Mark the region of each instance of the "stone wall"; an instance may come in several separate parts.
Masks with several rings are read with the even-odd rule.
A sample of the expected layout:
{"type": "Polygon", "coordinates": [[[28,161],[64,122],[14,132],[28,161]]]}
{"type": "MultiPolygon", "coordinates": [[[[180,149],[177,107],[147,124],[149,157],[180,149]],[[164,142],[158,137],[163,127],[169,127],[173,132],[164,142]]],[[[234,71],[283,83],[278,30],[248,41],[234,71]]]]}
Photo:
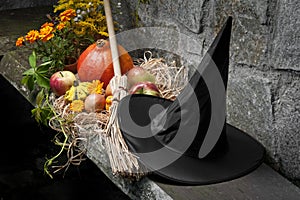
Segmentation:
{"type": "MultiPolygon", "coordinates": [[[[122,12],[116,11],[114,17],[121,23],[121,31],[139,26],[156,26],[171,27],[199,41],[202,47],[195,52],[186,52],[187,54],[191,53],[199,57],[203,55],[221,26],[228,15],[233,16],[233,24],[231,46],[230,70],[227,96],[228,94],[227,104],[228,122],[245,131],[260,141],[265,147],[267,151],[267,157],[266,162],[288,178],[296,183],[300,181],[300,46],[300,1],[296,0],[225,0],[195,0],[191,1],[177,0],[150,0],[147,4],[139,3],[141,0],[114,0],[115,3],[121,2],[122,12]]],[[[164,32],[156,34],[164,36],[164,32]]]]}

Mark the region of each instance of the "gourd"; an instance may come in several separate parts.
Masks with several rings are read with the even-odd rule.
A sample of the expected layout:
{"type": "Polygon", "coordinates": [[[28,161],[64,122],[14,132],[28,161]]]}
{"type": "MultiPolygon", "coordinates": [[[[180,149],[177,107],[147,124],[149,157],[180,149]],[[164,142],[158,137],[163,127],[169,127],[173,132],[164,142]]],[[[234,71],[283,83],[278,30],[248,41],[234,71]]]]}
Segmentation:
{"type": "Polygon", "coordinates": [[[88,87],[93,83],[89,82],[82,82],[78,83],[76,80],[73,85],[65,94],[64,98],[66,99],[64,100],[70,101],[70,102],[74,100],[84,100],[89,94],[88,87]]]}
{"type": "MultiPolygon", "coordinates": [[[[78,77],[80,81],[85,82],[95,80],[100,80],[103,84],[103,88],[105,89],[114,75],[113,63],[109,41],[102,39],[96,40],[96,42],[92,44],[81,53],[78,59],[77,68],[78,77]]],[[[129,54],[121,45],[118,45],[119,60],[121,69],[121,73],[122,75],[129,71],[134,66],[132,57],[129,54]]]]}

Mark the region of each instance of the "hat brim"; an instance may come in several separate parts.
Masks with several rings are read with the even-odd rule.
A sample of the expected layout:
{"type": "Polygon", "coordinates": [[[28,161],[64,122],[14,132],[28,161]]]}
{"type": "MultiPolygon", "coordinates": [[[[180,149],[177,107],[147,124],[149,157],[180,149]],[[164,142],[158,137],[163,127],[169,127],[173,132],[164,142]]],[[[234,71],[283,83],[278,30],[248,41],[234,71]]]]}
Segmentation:
{"type": "MultiPolygon", "coordinates": [[[[169,149],[169,153],[179,157],[179,158],[163,168],[153,170],[149,177],[160,182],[183,185],[200,185],[216,183],[227,181],[246,175],[256,169],[263,161],[265,150],[259,142],[246,133],[226,123],[228,147],[224,153],[219,156],[200,159],[179,153],[179,152],[169,149]]],[[[131,125],[127,123],[129,117],[138,124],[143,125],[150,123],[148,115],[150,107],[158,104],[165,108],[169,106],[172,102],[163,98],[147,95],[128,95],[121,100],[118,107],[118,118],[121,131],[130,151],[135,154],[136,153],[146,152],[166,147],[154,138],[156,137],[144,138],[133,137],[133,135],[137,135],[140,133],[134,133],[138,130],[131,125]]],[[[151,166],[142,160],[139,161],[151,170],[151,166]]],[[[151,135],[151,130],[146,128],[148,126],[144,126],[143,131],[149,131],[148,135],[151,135]]],[[[159,162],[159,160],[154,159],[154,162],[159,162]]]]}

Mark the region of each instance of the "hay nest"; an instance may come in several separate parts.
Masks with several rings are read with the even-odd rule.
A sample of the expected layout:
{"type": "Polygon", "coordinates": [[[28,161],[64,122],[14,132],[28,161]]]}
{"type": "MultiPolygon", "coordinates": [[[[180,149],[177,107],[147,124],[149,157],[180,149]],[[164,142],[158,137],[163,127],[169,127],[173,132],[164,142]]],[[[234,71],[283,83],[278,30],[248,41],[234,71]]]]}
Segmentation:
{"type": "MultiPolygon", "coordinates": [[[[116,113],[116,106],[108,111],[103,111],[95,113],[91,113],[83,112],[77,113],[70,110],[70,105],[62,96],[53,100],[52,104],[56,115],[48,122],[51,128],[63,134],[63,139],[57,137],[56,144],[62,146],[62,149],[67,150],[67,161],[65,164],[58,166],[53,166],[57,169],[54,172],[64,169],[66,170],[71,164],[78,165],[85,159],[87,148],[87,143],[88,137],[96,136],[100,141],[108,156],[111,168],[113,174],[136,180],[147,174],[144,166],[139,162],[137,157],[129,151],[120,131],[115,119],[116,113]]],[[[188,71],[187,67],[177,65],[175,61],[171,63],[167,63],[163,58],[153,58],[151,51],[145,51],[143,59],[141,58],[135,60],[135,65],[139,66],[145,69],[156,77],[156,84],[163,98],[174,100],[188,82],[188,71]]],[[[122,95],[118,94],[120,99],[128,94],[125,87],[120,90],[119,83],[112,82],[111,86],[114,96],[117,90],[122,95]]],[[[127,86],[127,79],[121,79],[122,84],[127,86]]]]}

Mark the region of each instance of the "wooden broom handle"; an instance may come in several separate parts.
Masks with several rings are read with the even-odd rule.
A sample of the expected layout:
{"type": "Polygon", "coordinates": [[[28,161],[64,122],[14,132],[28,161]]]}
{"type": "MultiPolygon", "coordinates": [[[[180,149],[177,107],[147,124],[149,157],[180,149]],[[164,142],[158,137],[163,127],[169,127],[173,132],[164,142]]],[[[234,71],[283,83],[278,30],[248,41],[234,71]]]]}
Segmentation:
{"type": "Polygon", "coordinates": [[[120,76],[121,76],[121,69],[119,59],[117,42],[114,29],[114,25],[112,17],[111,9],[109,0],[104,0],[104,7],[107,24],[109,37],[111,51],[113,64],[114,74],[120,76]]]}

